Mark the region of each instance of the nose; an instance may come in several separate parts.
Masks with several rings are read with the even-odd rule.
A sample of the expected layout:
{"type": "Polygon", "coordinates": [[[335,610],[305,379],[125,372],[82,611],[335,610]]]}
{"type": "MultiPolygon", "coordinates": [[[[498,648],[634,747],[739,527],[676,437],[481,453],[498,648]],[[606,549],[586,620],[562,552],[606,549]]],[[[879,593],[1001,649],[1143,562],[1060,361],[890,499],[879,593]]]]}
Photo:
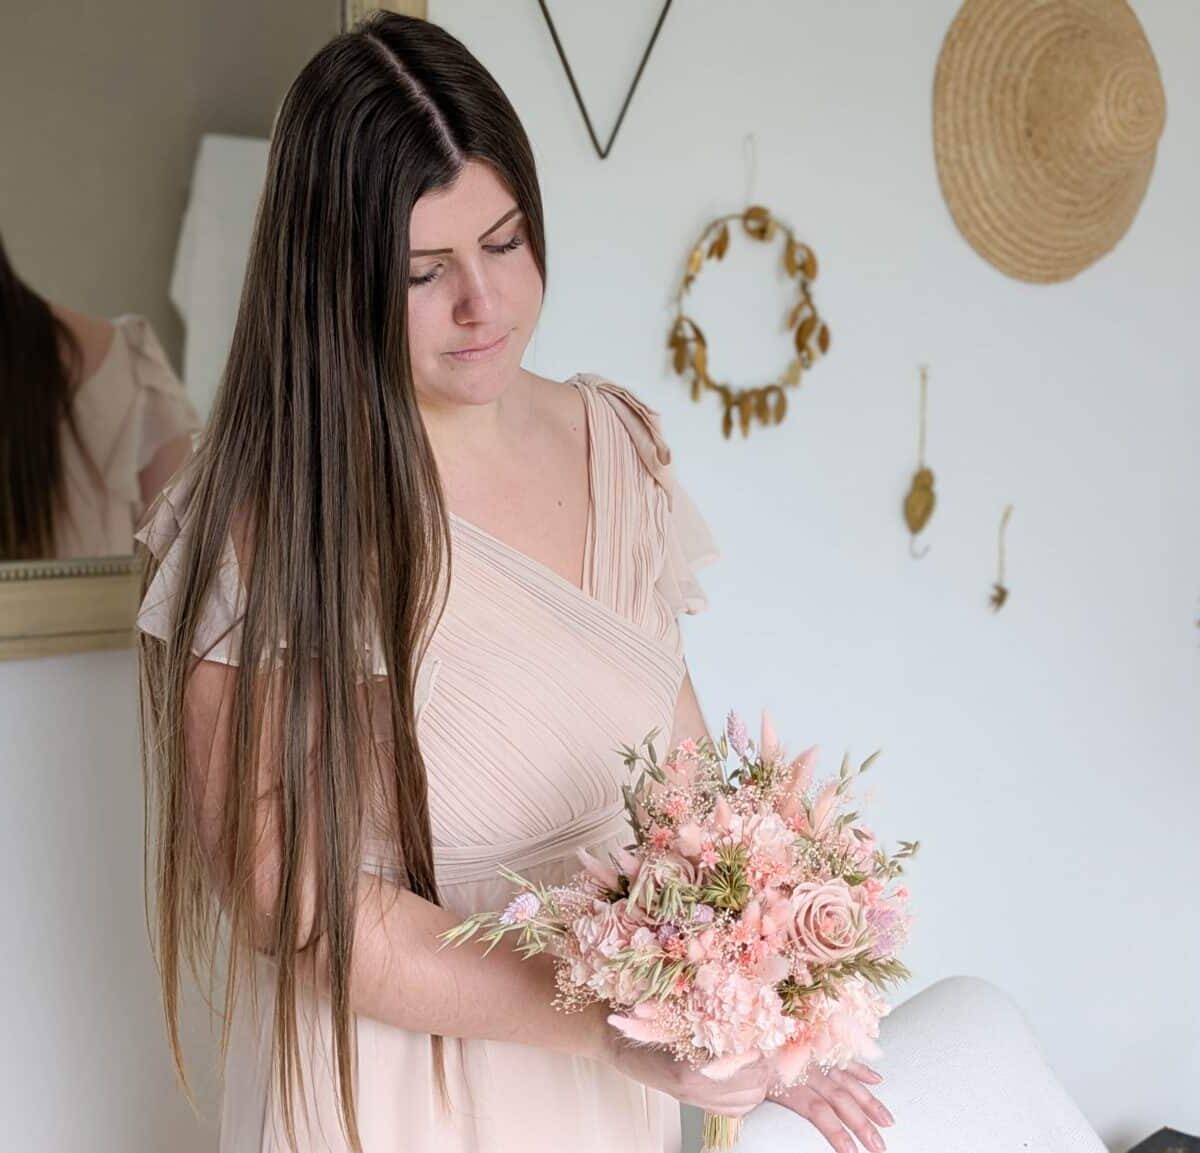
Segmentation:
{"type": "Polygon", "coordinates": [[[468,324],[490,320],[495,314],[497,303],[497,292],[487,271],[480,260],[465,262],[461,267],[461,275],[457,284],[458,292],[454,310],[455,323],[468,324]]]}

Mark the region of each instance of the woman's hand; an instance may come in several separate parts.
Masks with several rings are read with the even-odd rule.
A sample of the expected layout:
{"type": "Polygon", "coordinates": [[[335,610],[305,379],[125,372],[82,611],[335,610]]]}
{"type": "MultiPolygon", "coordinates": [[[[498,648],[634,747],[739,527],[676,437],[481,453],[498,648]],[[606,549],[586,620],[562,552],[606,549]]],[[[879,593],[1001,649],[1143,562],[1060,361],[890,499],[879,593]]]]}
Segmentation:
{"type": "Polygon", "coordinates": [[[810,1121],[838,1153],[857,1153],[857,1147],[850,1133],[856,1135],[865,1148],[880,1153],[887,1147],[872,1120],[883,1127],[893,1124],[892,1116],[865,1087],[864,1083],[874,1085],[882,1081],[882,1077],[863,1064],[854,1062],[844,1070],[834,1068],[827,1074],[812,1070],[806,1084],[793,1086],[780,1095],[770,1098],[810,1121]]]}
{"type": "Polygon", "coordinates": [[[681,1102],[714,1114],[735,1118],[743,1117],[763,1101],[770,1086],[776,1078],[767,1062],[760,1059],[725,1080],[716,1081],[693,1069],[686,1061],[678,1060],[670,1050],[660,1046],[649,1047],[630,1043],[614,1029],[607,1055],[608,1062],[624,1075],[665,1093],[681,1102]]]}

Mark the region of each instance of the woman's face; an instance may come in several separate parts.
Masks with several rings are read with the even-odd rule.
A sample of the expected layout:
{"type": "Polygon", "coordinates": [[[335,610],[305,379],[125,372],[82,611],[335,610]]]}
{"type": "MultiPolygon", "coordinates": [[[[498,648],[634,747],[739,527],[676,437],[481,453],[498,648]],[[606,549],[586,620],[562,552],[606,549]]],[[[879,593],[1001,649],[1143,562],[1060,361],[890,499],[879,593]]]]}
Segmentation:
{"type": "Polygon", "coordinates": [[[468,160],[455,185],[422,196],[414,206],[410,222],[410,255],[408,298],[408,331],[411,369],[420,401],[437,406],[483,404],[496,400],[517,378],[522,357],[539,315],[543,296],[542,281],[530,249],[526,222],[512,194],[488,164],[468,160]]]}

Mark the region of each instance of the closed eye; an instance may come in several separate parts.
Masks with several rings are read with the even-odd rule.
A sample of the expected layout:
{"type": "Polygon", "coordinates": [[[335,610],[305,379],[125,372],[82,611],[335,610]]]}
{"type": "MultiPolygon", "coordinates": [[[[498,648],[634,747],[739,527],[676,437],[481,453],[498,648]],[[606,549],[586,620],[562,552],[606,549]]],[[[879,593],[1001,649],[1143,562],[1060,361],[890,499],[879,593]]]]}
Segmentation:
{"type": "MultiPolygon", "coordinates": [[[[486,251],[499,255],[510,253],[522,246],[525,242],[523,237],[519,231],[506,244],[495,246],[484,246],[486,251]]],[[[409,286],[415,286],[427,285],[437,279],[440,274],[442,266],[438,265],[428,273],[420,277],[409,277],[409,286]]]]}

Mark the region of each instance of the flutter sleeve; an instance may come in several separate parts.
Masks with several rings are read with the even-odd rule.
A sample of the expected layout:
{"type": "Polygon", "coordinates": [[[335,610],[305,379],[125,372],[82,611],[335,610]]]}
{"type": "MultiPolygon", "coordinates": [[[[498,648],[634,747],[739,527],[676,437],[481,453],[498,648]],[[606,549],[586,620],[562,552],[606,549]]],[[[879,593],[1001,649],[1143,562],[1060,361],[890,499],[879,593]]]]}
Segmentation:
{"type": "MultiPolygon", "coordinates": [[[[652,575],[657,602],[675,619],[682,613],[695,614],[707,608],[708,600],[696,574],[697,570],[719,558],[720,553],[706,520],[678,478],[672,462],[672,454],[663,433],[660,415],[627,389],[597,375],[589,374],[588,379],[608,404],[623,425],[652,484],[655,498],[646,505],[658,535],[657,566],[652,575]]],[[[676,631],[668,620],[662,624],[668,633],[676,631]]]]}
{"type": "MultiPolygon", "coordinates": [[[[190,531],[189,511],[200,461],[194,457],[157,499],[157,505],[146,524],[135,535],[158,561],[158,567],[138,609],[135,624],[140,631],[168,641],[177,625],[177,607],[190,531]]],[[[241,664],[243,622],[249,594],[232,535],[227,533],[214,580],[209,588],[191,649],[197,657],[232,665],[241,664]]],[[[356,682],[386,677],[388,672],[378,629],[371,625],[363,645],[363,660],[356,672],[356,682]]],[[[423,662],[416,684],[417,708],[422,706],[430,690],[437,663],[423,662]]],[[[279,649],[287,648],[287,640],[281,637],[276,641],[279,649]]],[[[265,665],[268,656],[265,652],[259,665],[265,665]]]]}
{"type": "Polygon", "coordinates": [[[136,385],[136,469],[138,473],[149,464],[162,446],[172,440],[201,429],[201,421],[179,378],[171,367],[161,343],[147,320],[141,316],[129,316],[122,319],[129,347],[134,378],[136,385]]]}
{"type": "MultiPolygon", "coordinates": [[[[147,522],[135,535],[157,559],[158,567],[139,608],[135,623],[138,630],[165,640],[169,639],[175,627],[177,598],[183,575],[182,568],[188,537],[185,527],[186,511],[194,480],[194,471],[186,466],[172,484],[159,495],[156,509],[147,522]]],[[[227,536],[216,576],[207,596],[192,648],[194,655],[234,666],[240,663],[241,621],[245,611],[246,595],[232,538],[227,536]]]]}
{"type": "Polygon", "coordinates": [[[658,584],[660,592],[675,613],[697,614],[708,606],[708,599],[696,575],[696,570],[717,560],[720,554],[707,523],[687,491],[673,478],[669,515],[665,537],[664,563],[658,584]]]}

